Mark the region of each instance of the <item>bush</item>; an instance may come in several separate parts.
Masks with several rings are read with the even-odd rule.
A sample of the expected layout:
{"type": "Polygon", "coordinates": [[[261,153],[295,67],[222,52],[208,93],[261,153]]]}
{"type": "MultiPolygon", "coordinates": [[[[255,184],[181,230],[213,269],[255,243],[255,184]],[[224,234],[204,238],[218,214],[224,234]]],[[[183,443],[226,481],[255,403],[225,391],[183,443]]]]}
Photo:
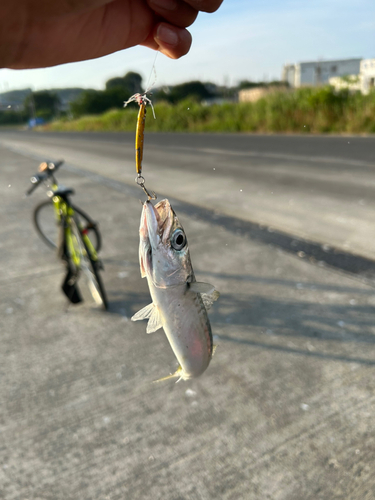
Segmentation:
{"type": "Polygon", "coordinates": [[[8,110],[6,111],[0,111],[0,126],[7,125],[20,125],[26,123],[27,119],[27,115],[23,112],[8,110]]]}
{"type": "MultiPolygon", "coordinates": [[[[354,133],[375,133],[375,91],[366,96],[356,93],[352,94],[346,90],[336,91],[330,86],[318,88],[303,88],[292,91],[279,91],[271,93],[254,103],[228,103],[219,105],[203,106],[193,99],[180,101],[176,104],[160,101],[155,105],[156,121],[152,117],[152,110],[147,106],[146,131],[205,132],[302,132],[325,133],[329,132],[354,133]]],[[[50,128],[54,130],[98,130],[135,131],[138,110],[135,105],[129,108],[113,111],[93,117],[84,117],[78,120],[53,123],[50,128]]]]}

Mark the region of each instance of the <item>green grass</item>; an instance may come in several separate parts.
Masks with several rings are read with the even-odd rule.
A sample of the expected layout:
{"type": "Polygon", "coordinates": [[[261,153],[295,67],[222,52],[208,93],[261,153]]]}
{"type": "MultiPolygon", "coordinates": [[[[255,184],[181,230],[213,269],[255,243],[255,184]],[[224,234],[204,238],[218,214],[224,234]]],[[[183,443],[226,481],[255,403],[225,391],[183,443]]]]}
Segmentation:
{"type": "MultiPolygon", "coordinates": [[[[187,100],[175,105],[160,103],[155,105],[156,120],[152,119],[152,110],[148,107],[146,131],[177,132],[251,132],[274,133],[280,132],[303,133],[375,133],[375,92],[365,96],[344,91],[336,92],[330,87],[317,88],[304,88],[289,92],[281,91],[270,94],[254,103],[243,103],[206,106],[187,100]]],[[[134,131],[138,112],[136,107],[121,110],[112,110],[97,116],[92,115],[70,120],[55,121],[43,129],[58,131],[134,131]]]]}

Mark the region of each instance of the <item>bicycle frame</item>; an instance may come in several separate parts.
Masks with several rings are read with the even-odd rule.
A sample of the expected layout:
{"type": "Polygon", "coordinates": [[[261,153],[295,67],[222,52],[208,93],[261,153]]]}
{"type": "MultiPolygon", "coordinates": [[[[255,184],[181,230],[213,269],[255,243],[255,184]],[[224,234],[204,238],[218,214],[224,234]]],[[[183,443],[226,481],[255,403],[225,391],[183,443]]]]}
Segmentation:
{"type": "MultiPolygon", "coordinates": [[[[75,216],[74,210],[66,197],[66,199],[59,195],[53,194],[52,199],[56,220],[58,225],[63,225],[64,235],[64,239],[66,243],[66,247],[71,257],[74,264],[77,268],[80,268],[80,258],[76,251],[71,230],[71,219],[74,219],[83,240],[86,252],[88,252],[93,261],[98,261],[98,256],[96,250],[87,234],[87,230],[83,229],[79,221],[75,216]]],[[[58,184],[52,173],[51,175],[52,183],[51,187],[52,193],[58,190],[58,184]]]]}
{"type": "MultiPolygon", "coordinates": [[[[58,195],[54,195],[52,198],[55,214],[58,224],[63,225],[64,237],[67,248],[74,264],[78,269],[80,266],[80,258],[76,251],[76,247],[74,243],[74,238],[71,229],[71,219],[75,221],[84,243],[85,249],[89,254],[93,261],[98,261],[98,255],[92,243],[87,234],[87,230],[83,229],[81,224],[75,216],[74,210],[70,204],[69,201],[58,195]]],[[[51,189],[55,190],[58,188],[57,184],[53,184],[51,189]]]]}
{"type": "MultiPolygon", "coordinates": [[[[71,303],[76,304],[84,301],[77,286],[77,281],[82,273],[85,278],[85,282],[96,304],[108,309],[108,302],[99,271],[104,269],[101,261],[98,256],[101,241],[97,226],[83,211],[70,202],[70,197],[75,191],[59,186],[53,172],[62,165],[63,161],[55,163],[42,163],[39,168],[39,172],[31,178],[32,187],[27,190],[27,195],[31,194],[42,182],[46,183],[49,189],[48,194],[51,200],[38,204],[34,211],[34,223],[38,232],[42,238],[49,246],[58,250],[58,257],[66,263],[66,275],[61,287],[71,303]],[[40,226],[40,216],[44,209],[54,218],[58,228],[58,237],[56,243],[55,234],[51,241],[48,232],[48,221],[46,227],[46,234],[40,226]],[[91,230],[95,236],[95,246],[90,238],[91,230]]],[[[51,220],[47,217],[46,221],[51,220]]]]}

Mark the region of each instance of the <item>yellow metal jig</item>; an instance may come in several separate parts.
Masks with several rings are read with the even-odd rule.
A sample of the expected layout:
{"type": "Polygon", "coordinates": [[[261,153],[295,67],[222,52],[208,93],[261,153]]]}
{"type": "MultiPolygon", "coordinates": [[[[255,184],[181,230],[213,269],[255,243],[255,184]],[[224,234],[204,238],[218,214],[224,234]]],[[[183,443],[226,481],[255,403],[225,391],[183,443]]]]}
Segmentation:
{"type": "Polygon", "coordinates": [[[140,106],[137,121],[136,133],[135,146],[135,150],[136,170],[138,175],[141,175],[142,171],[143,150],[144,142],[144,134],[146,115],[146,104],[142,103],[140,106]]]}
{"type": "Polygon", "coordinates": [[[155,114],[153,106],[151,100],[147,97],[145,93],[141,94],[137,93],[132,96],[124,103],[124,108],[131,102],[137,102],[139,106],[139,110],[137,120],[135,144],[135,156],[137,177],[135,178],[136,182],[143,190],[148,197],[149,200],[153,199],[154,200],[157,198],[155,193],[152,191],[151,193],[146,189],[145,184],[145,180],[142,174],[143,149],[144,145],[144,134],[146,115],[146,106],[148,102],[150,104],[152,109],[154,118],[155,118],[155,114]]]}

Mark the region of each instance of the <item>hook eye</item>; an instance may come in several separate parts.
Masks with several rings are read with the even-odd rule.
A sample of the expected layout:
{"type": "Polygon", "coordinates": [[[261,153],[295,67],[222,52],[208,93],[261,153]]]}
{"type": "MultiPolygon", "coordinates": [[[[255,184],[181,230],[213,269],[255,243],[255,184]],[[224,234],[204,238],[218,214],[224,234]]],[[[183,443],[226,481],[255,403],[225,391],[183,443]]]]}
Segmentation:
{"type": "Polygon", "coordinates": [[[136,180],[136,182],[143,190],[147,196],[149,201],[152,200],[156,200],[157,198],[157,196],[155,192],[153,191],[149,192],[145,186],[145,180],[143,176],[142,175],[138,175],[135,180],[136,180]]]}

